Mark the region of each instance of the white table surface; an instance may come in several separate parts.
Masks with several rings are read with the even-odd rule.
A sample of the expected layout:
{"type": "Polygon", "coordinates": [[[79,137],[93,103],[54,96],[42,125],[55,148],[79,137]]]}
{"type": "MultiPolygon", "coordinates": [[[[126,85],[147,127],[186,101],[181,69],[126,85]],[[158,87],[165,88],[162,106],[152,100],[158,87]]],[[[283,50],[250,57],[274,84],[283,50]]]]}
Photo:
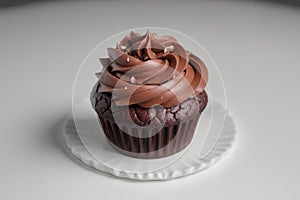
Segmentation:
{"type": "Polygon", "coordinates": [[[300,8],[296,7],[253,1],[204,1],[200,2],[184,1],[174,3],[165,1],[137,2],[139,1],[102,1],[94,2],[64,1],[45,2],[0,8],[0,90],[1,94],[0,115],[1,138],[0,143],[0,199],[31,199],[57,199],[140,199],[146,200],[161,199],[229,199],[234,200],[273,199],[300,199],[300,167],[300,127],[299,123],[300,101],[300,82],[298,77],[300,72],[300,8]],[[71,108],[72,85],[78,68],[86,54],[97,44],[111,35],[130,28],[146,26],[157,26],[171,28],[186,33],[202,44],[210,53],[220,68],[227,90],[228,106],[237,123],[238,129],[237,140],[230,154],[216,165],[200,173],[187,177],[166,182],[138,182],[115,178],[103,173],[97,173],[85,168],[70,158],[64,149],[59,138],[59,126],[71,108]]]}

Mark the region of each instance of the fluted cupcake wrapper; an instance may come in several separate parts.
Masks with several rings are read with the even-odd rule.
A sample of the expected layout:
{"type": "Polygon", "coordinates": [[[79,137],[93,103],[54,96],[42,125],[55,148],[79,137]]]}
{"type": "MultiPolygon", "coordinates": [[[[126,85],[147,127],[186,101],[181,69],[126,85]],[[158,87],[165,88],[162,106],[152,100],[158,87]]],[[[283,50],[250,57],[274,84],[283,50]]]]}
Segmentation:
{"type": "Polygon", "coordinates": [[[114,120],[105,119],[99,114],[99,119],[102,125],[104,133],[112,146],[122,153],[129,156],[134,157],[147,159],[164,157],[172,155],[184,149],[188,146],[192,139],[195,131],[200,114],[199,114],[183,122],[170,126],[166,126],[159,130],[155,128],[144,128],[128,127],[122,126],[122,129],[116,124],[114,120]],[[152,135],[151,137],[147,137],[148,135],[152,135]]]}

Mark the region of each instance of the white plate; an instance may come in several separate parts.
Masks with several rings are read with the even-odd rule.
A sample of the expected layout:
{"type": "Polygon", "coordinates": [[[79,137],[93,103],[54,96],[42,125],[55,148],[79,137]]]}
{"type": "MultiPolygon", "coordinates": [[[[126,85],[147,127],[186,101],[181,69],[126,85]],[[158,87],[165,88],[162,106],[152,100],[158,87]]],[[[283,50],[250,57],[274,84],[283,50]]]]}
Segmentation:
{"type": "MultiPolygon", "coordinates": [[[[205,169],[211,166],[221,159],[228,152],[234,141],[236,132],[234,123],[232,117],[228,115],[224,108],[220,104],[213,102],[209,102],[208,106],[200,118],[196,130],[193,140],[188,148],[178,154],[166,158],[158,159],[142,159],[132,158],[119,153],[109,145],[103,133],[98,133],[97,138],[88,136],[93,134],[88,133],[95,131],[92,127],[84,130],[86,136],[82,142],[82,134],[79,135],[76,129],[74,121],[71,115],[66,119],[64,126],[64,135],[66,142],[72,153],[84,163],[89,166],[103,172],[109,173],[118,177],[140,180],[166,180],[181,177],[195,173],[205,169]],[[146,168],[150,165],[152,170],[139,171],[142,168],[146,168]]],[[[90,101],[87,99],[74,107],[84,113],[82,115],[83,121],[88,127],[91,123],[86,119],[95,117],[93,112],[90,111],[90,101]]],[[[83,127],[82,123],[80,126],[83,127]]]]}

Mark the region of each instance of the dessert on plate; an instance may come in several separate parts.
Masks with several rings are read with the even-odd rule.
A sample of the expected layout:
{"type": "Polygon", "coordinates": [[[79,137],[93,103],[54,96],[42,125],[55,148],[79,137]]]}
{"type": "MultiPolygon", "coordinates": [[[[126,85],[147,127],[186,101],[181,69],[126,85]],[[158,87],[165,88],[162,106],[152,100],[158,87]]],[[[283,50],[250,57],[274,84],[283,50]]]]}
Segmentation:
{"type": "Polygon", "coordinates": [[[192,140],[199,117],[207,105],[208,99],[205,89],[208,79],[208,71],[203,61],[191,52],[187,51],[173,36],[160,36],[155,33],[148,31],[144,35],[134,32],[128,33],[116,46],[116,48],[108,48],[108,58],[100,58],[103,69],[101,72],[96,74],[99,79],[93,89],[91,96],[92,105],[98,116],[104,133],[110,144],[122,153],[132,157],[143,158],[159,158],[172,155],[186,148],[192,140]]]}

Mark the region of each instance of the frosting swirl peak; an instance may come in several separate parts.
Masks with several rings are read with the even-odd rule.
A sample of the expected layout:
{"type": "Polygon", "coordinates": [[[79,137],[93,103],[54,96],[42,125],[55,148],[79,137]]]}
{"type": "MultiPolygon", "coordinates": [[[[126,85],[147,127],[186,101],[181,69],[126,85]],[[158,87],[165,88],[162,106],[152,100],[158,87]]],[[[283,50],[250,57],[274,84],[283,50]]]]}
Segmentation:
{"type": "Polygon", "coordinates": [[[149,108],[159,104],[166,108],[175,106],[187,99],[202,92],[207,84],[208,74],[206,66],[200,59],[183,48],[173,36],[157,36],[157,34],[147,31],[146,35],[141,35],[135,32],[131,32],[126,36],[117,44],[116,48],[108,48],[108,52],[109,58],[99,58],[103,66],[103,71],[96,74],[99,78],[99,85],[98,92],[108,92],[113,94],[112,98],[118,106],[137,104],[142,107],[149,108]]]}

